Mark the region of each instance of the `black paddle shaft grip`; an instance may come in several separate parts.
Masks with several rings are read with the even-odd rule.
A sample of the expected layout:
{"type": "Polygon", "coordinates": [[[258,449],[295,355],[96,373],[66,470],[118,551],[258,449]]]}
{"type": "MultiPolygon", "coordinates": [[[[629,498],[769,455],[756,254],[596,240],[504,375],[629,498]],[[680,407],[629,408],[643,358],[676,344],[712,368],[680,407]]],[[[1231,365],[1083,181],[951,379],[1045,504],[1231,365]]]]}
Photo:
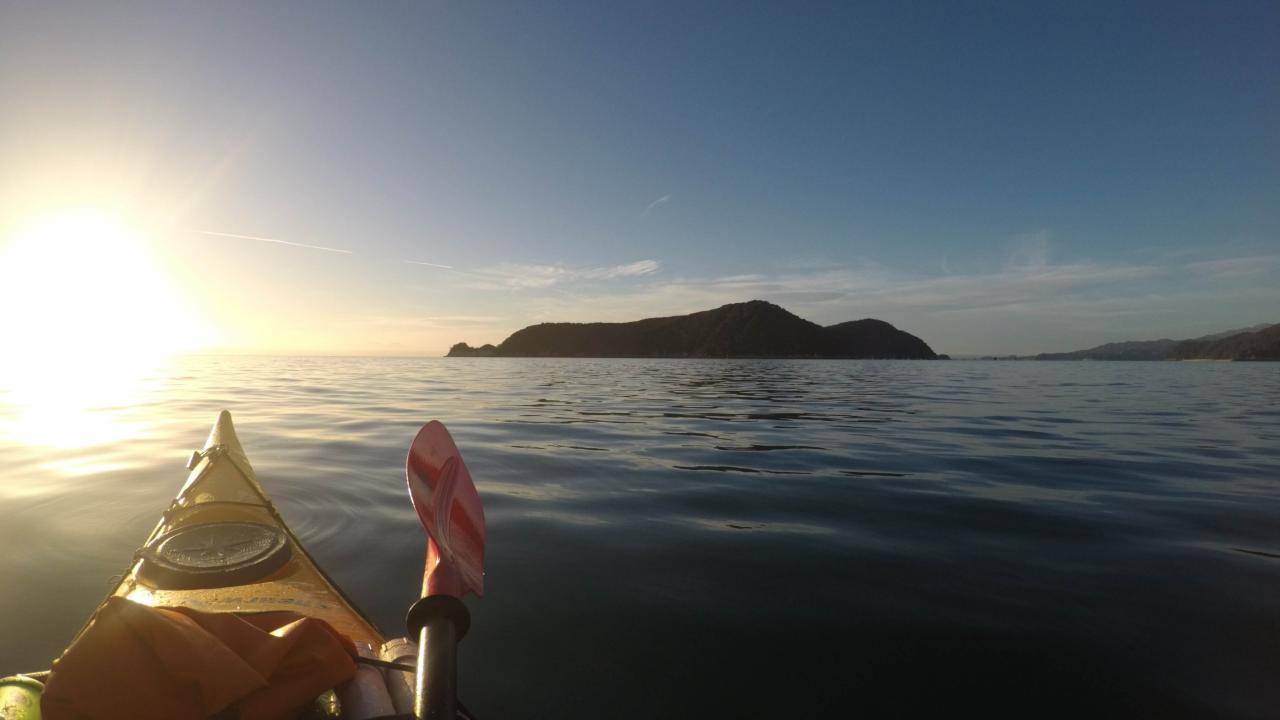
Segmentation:
{"type": "Polygon", "coordinates": [[[406,616],[406,625],[410,637],[418,637],[430,620],[439,617],[448,618],[456,629],[458,642],[464,638],[470,626],[470,612],[462,601],[456,597],[448,595],[432,595],[420,599],[411,606],[406,616]]]}
{"type": "Polygon", "coordinates": [[[456,660],[457,656],[457,644],[469,626],[469,613],[461,601],[454,597],[440,595],[420,599],[410,610],[407,619],[410,631],[418,638],[419,643],[414,708],[415,716],[421,720],[456,720],[457,706],[456,660]]]}

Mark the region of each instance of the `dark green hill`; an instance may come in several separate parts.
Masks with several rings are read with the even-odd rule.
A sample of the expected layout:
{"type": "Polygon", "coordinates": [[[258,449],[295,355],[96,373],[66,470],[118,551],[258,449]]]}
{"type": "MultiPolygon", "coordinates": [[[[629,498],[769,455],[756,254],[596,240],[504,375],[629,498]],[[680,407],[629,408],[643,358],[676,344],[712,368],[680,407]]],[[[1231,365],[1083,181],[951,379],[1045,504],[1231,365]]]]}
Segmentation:
{"type": "Polygon", "coordinates": [[[486,348],[473,349],[461,342],[450,350],[449,356],[493,355],[515,357],[691,357],[913,358],[930,359],[937,357],[925,342],[880,320],[861,320],[824,328],[770,303],[757,300],[681,316],[653,318],[623,323],[545,323],[518,330],[489,353],[486,348]]]}

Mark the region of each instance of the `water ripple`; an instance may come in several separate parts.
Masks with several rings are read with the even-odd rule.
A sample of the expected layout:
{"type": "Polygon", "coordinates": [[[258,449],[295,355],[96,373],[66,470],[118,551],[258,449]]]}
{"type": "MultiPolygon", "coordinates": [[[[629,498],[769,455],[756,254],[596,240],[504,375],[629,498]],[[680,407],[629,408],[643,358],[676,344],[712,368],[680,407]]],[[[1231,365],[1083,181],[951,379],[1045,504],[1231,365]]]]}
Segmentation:
{"type": "MultiPolygon", "coordinates": [[[[54,447],[0,436],[0,529],[5,577],[24,592],[0,592],[6,647],[2,671],[40,668],[61,650],[182,482],[186,453],[200,445],[217,410],[230,408],[261,481],[310,550],[380,625],[395,633],[419,586],[424,539],[403,487],[404,449],[422,422],[433,417],[448,423],[477,480],[488,518],[487,597],[477,604],[461,682],[468,705],[486,717],[623,717],[811,714],[932,715],[992,702],[1053,716],[1265,717],[1280,701],[1273,677],[1280,654],[1265,632],[1274,625],[1280,528],[1280,373],[1268,364],[253,358],[191,358],[149,379],[134,401],[105,403],[80,425],[129,440],[54,447]],[[787,658],[746,694],[741,679],[759,676],[764,658],[787,658]]],[[[0,398],[0,427],[13,427],[29,409],[0,398]]]]}

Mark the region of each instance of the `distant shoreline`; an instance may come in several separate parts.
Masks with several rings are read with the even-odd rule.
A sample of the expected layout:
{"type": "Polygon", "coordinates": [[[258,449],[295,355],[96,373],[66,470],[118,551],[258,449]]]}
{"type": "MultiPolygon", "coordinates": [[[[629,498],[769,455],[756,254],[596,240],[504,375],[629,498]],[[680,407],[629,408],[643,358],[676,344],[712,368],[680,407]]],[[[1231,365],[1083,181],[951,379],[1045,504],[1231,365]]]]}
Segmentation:
{"type": "Polygon", "coordinates": [[[934,358],[889,358],[841,356],[733,355],[700,356],[678,355],[478,355],[445,355],[444,358],[455,359],[572,359],[597,360],[623,359],[632,360],[785,360],[840,361],[854,360],[877,361],[921,361],[952,360],[947,354],[939,354],[934,358]]]}

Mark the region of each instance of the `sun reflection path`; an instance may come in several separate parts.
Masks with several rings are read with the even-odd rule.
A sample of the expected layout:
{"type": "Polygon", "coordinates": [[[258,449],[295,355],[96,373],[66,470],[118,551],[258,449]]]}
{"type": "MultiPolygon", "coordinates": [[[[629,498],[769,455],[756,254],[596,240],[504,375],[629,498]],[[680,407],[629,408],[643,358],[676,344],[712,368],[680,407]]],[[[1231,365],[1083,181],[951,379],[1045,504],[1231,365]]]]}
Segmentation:
{"type": "Polygon", "coordinates": [[[150,368],[108,365],[94,367],[91,372],[66,374],[58,378],[43,374],[4,373],[5,382],[0,384],[0,436],[4,442],[64,449],[79,449],[137,438],[146,432],[146,424],[134,418],[133,407],[141,403],[149,388],[150,368]]]}

